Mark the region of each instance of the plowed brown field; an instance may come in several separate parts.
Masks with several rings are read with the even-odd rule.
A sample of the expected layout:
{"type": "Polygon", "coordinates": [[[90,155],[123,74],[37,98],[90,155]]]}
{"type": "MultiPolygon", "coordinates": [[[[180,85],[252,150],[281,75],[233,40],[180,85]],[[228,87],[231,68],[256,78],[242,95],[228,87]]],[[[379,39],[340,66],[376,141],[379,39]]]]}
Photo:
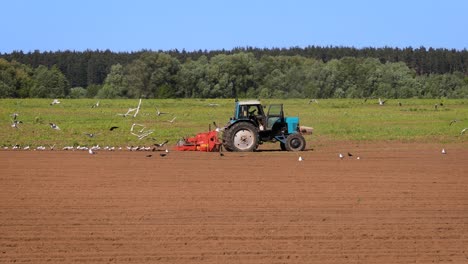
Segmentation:
{"type": "Polygon", "coordinates": [[[468,144],[444,146],[448,153],[443,155],[439,144],[393,144],[381,142],[375,145],[346,143],[299,153],[264,151],[253,153],[227,153],[222,157],[216,153],[171,152],[164,158],[157,152],[101,151],[93,156],[86,152],[48,151],[0,151],[0,263],[78,263],[332,263],[468,263],[468,144]],[[340,161],[338,152],[355,154],[340,161]],[[299,154],[305,159],[298,162],[299,154]]]}

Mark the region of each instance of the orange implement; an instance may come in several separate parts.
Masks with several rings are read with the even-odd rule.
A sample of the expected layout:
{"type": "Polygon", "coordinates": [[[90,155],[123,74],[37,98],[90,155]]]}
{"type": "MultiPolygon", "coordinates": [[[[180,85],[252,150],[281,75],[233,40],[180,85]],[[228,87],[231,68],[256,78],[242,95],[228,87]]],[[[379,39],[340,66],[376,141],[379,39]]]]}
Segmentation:
{"type": "Polygon", "coordinates": [[[183,151],[199,151],[210,152],[219,151],[221,143],[218,139],[218,131],[209,131],[211,132],[200,133],[193,137],[182,140],[177,143],[176,150],[183,151]]]}

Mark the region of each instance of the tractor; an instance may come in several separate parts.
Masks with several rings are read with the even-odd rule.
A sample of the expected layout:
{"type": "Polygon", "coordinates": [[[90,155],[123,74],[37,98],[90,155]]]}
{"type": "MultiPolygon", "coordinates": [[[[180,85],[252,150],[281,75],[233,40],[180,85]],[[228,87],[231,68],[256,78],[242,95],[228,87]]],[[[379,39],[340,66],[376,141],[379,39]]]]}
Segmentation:
{"type": "Polygon", "coordinates": [[[236,101],[234,115],[223,129],[222,145],[227,151],[248,152],[255,151],[259,144],[266,142],[280,142],[280,149],[286,151],[303,151],[307,145],[303,135],[308,134],[312,134],[312,128],[300,126],[298,117],[284,117],[283,104],[273,104],[268,107],[268,112],[264,112],[265,107],[257,100],[252,100],[248,101],[236,101]]]}

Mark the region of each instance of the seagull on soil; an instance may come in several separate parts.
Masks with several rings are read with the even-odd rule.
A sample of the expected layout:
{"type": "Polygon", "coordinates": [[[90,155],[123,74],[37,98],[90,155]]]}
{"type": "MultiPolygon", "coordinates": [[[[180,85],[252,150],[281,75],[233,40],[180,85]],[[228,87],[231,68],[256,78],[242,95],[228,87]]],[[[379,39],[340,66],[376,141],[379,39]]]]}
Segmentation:
{"type": "Polygon", "coordinates": [[[338,154],[340,155],[338,155],[340,159],[343,159],[344,157],[344,155],[340,153],[338,154]]]}
{"type": "Polygon", "coordinates": [[[89,154],[96,154],[96,152],[92,149],[94,148],[89,148],[88,150],[89,154]]]}
{"type": "Polygon", "coordinates": [[[446,154],[447,153],[445,149],[443,148],[441,152],[442,154],[446,154]]]}

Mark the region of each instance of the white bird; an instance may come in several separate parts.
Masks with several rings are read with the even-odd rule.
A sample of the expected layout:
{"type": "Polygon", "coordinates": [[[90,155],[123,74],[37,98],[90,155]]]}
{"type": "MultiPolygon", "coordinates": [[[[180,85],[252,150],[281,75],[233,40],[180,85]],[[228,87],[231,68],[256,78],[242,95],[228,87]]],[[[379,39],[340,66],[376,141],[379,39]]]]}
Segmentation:
{"type": "Polygon", "coordinates": [[[360,157],[359,156],[355,159],[360,160],[360,157]]]}
{"type": "Polygon", "coordinates": [[[340,153],[339,154],[339,158],[342,159],[344,158],[344,155],[340,153]]]}
{"type": "Polygon", "coordinates": [[[94,150],[91,148],[88,150],[89,154],[95,154],[94,150]]]}
{"type": "Polygon", "coordinates": [[[18,120],[14,120],[11,126],[11,127],[16,128],[18,128],[18,124],[23,123],[23,122],[18,120]]]}
{"type": "Polygon", "coordinates": [[[299,155],[298,161],[303,161],[303,158],[300,156],[299,155]]]}
{"type": "Polygon", "coordinates": [[[100,101],[96,102],[92,107],[92,108],[96,108],[99,107],[100,101]]]}
{"type": "Polygon", "coordinates": [[[176,117],[175,117],[171,120],[167,122],[172,123],[175,121],[176,117]]]}
{"type": "Polygon", "coordinates": [[[157,113],[158,117],[159,116],[163,114],[169,114],[166,112],[162,112],[157,108],[156,107],[157,113]]]}
{"type": "Polygon", "coordinates": [[[92,146],[91,149],[96,150],[100,150],[101,149],[99,145],[94,145],[96,146],[92,146]]]}
{"type": "Polygon", "coordinates": [[[381,106],[383,106],[387,100],[383,100],[382,102],[381,98],[378,98],[379,104],[381,106]]]}
{"type": "Polygon", "coordinates": [[[464,128],[461,132],[460,135],[463,135],[468,129],[468,128],[464,128]]]}
{"type": "Polygon", "coordinates": [[[50,127],[56,130],[60,130],[60,128],[54,123],[49,123],[50,127]]]}
{"type": "Polygon", "coordinates": [[[442,149],[441,153],[444,154],[446,154],[447,153],[445,149],[442,149]]]}
{"type": "Polygon", "coordinates": [[[154,146],[159,147],[157,148],[162,147],[165,145],[170,141],[166,140],[164,142],[160,143],[155,143],[154,146]]]}
{"type": "Polygon", "coordinates": [[[101,133],[83,133],[86,135],[91,138],[92,138],[100,134],[101,133]]]}
{"type": "Polygon", "coordinates": [[[51,105],[60,104],[61,103],[58,99],[54,99],[50,104],[51,105]]]}

